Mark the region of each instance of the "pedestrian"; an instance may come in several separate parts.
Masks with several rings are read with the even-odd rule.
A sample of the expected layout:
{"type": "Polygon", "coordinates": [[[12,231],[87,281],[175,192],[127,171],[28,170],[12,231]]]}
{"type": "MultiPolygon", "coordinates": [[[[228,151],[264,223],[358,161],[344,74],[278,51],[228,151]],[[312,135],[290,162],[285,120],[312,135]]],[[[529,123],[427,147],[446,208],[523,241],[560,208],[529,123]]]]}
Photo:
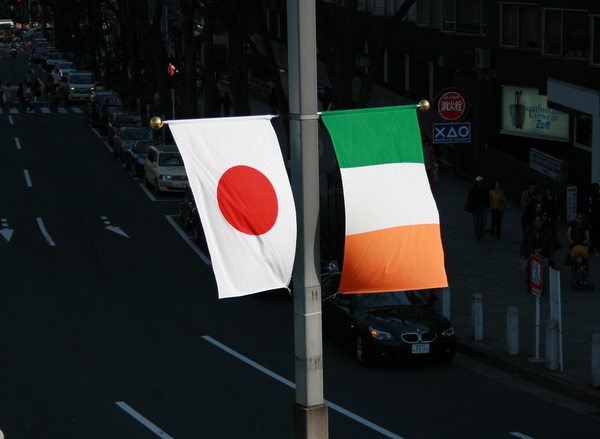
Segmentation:
{"type": "Polygon", "coordinates": [[[17,88],[16,96],[19,98],[19,104],[17,105],[17,109],[19,105],[23,106],[24,104],[24,83],[20,82],[17,88]]]}
{"type": "Polygon", "coordinates": [[[505,197],[505,195],[499,181],[495,181],[493,187],[489,192],[489,197],[491,216],[491,234],[497,238],[495,239],[500,239],[502,228],[502,222],[503,212],[509,208],[509,205],[505,197]]]}
{"type": "Polygon", "coordinates": [[[61,80],[61,76],[58,68],[56,69],[54,69],[52,76],[53,84],[55,89],[57,89],[60,85],[61,80]]]}
{"type": "Polygon", "coordinates": [[[230,110],[232,103],[232,102],[231,98],[228,92],[224,92],[224,94],[222,98],[223,111],[223,115],[225,116],[229,116],[230,110]]]}
{"type": "Polygon", "coordinates": [[[40,81],[37,79],[35,79],[32,84],[31,87],[33,98],[33,104],[38,103],[38,102],[41,97],[41,90],[40,81]]]}
{"type": "Polygon", "coordinates": [[[34,79],[32,70],[28,70],[27,74],[25,75],[25,79],[24,81],[27,86],[31,87],[32,84],[34,79]]]}
{"type": "Polygon", "coordinates": [[[586,221],[586,217],[585,213],[581,212],[576,215],[575,222],[569,224],[567,231],[567,236],[569,243],[569,247],[570,249],[577,245],[582,245],[588,249],[589,249],[591,244],[590,231],[589,227],[586,221]]]}
{"type": "Polygon", "coordinates": [[[466,210],[472,213],[473,224],[476,236],[476,240],[481,240],[483,237],[484,229],[487,219],[487,212],[490,203],[489,192],[483,185],[484,180],[482,176],[477,176],[475,180],[475,185],[470,189],[467,200],[466,210]]]}
{"type": "Polygon", "coordinates": [[[545,193],[543,197],[543,206],[548,215],[549,228],[554,242],[555,250],[557,250],[561,248],[560,240],[558,238],[559,222],[561,207],[559,199],[557,195],[555,195],[552,186],[547,185],[544,190],[545,193]]]}
{"type": "Polygon", "coordinates": [[[54,84],[53,75],[49,74],[46,79],[44,85],[44,90],[46,95],[46,99],[51,102],[51,97],[54,86],[54,84]]]}
{"type": "Polygon", "coordinates": [[[530,280],[528,267],[531,254],[547,258],[550,267],[555,269],[554,258],[554,248],[549,230],[543,224],[543,218],[539,215],[535,215],[531,224],[526,228],[521,241],[520,250],[521,265],[526,268],[528,293],[531,292],[530,280]]]}
{"type": "Polygon", "coordinates": [[[543,208],[544,210],[543,199],[543,195],[541,191],[536,191],[526,206],[522,218],[526,229],[532,222],[535,215],[541,215],[543,208]]]}
{"type": "Polygon", "coordinates": [[[59,99],[58,94],[58,89],[54,87],[54,84],[50,91],[50,110],[53,112],[57,112],[58,110],[59,99]]]}
{"type": "Polygon", "coordinates": [[[13,102],[12,93],[10,87],[10,83],[7,83],[5,87],[4,88],[4,92],[3,107],[8,107],[9,109],[13,108],[13,102]]]}
{"type": "Polygon", "coordinates": [[[597,183],[593,183],[590,188],[589,205],[588,212],[589,210],[590,228],[591,249],[597,257],[600,255],[600,185],[597,183]]]}
{"type": "Polygon", "coordinates": [[[23,109],[27,112],[33,112],[34,108],[31,102],[33,97],[32,92],[32,90],[30,86],[25,84],[24,87],[23,94],[24,92],[23,109]]]}
{"type": "Polygon", "coordinates": [[[530,181],[528,187],[522,192],[520,200],[522,217],[521,215],[521,224],[523,232],[530,224],[531,220],[524,217],[525,210],[527,206],[532,199],[537,190],[537,186],[535,181],[530,181]]]}

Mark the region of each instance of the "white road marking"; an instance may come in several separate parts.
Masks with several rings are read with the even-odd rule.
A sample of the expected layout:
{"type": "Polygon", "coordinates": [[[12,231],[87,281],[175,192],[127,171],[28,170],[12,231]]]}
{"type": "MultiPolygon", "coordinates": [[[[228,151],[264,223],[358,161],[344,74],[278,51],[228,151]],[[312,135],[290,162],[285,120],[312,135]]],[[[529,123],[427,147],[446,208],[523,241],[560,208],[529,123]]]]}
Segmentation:
{"type": "Polygon", "coordinates": [[[42,220],[40,217],[36,218],[39,227],[43,235],[51,247],[56,245],[46,230],[42,220]]]}
{"type": "Polygon", "coordinates": [[[82,113],[82,109],[78,107],[72,107],[72,112],[75,113],[80,113],[80,114],[82,113]]]}
{"type": "Polygon", "coordinates": [[[211,260],[205,255],[203,253],[191,239],[187,235],[170,215],[164,215],[167,219],[175,229],[182,237],[184,240],[193,250],[205,263],[207,265],[212,265],[211,260]]]}
{"type": "Polygon", "coordinates": [[[121,235],[128,238],[130,237],[120,228],[115,226],[112,226],[110,221],[108,220],[106,216],[101,216],[101,218],[106,226],[105,228],[108,230],[121,235]]]}
{"type": "Polygon", "coordinates": [[[12,125],[14,124],[14,120],[13,120],[12,116],[9,115],[8,120],[9,118],[9,124],[12,125]]]}
{"type": "Polygon", "coordinates": [[[27,187],[32,187],[32,184],[31,179],[29,173],[27,169],[25,169],[24,172],[25,179],[27,184],[27,187]]]}
{"type": "Polygon", "coordinates": [[[160,437],[167,439],[174,439],[167,434],[128,405],[124,402],[114,402],[118,406],[147,428],[160,437]]]}
{"type": "Polygon", "coordinates": [[[0,233],[9,243],[11,238],[14,231],[14,230],[8,228],[8,223],[7,219],[3,218],[0,221],[0,227],[2,227],[2,229],[0,229],[0,233]]]}
{"type": "Polygon", "coordinates": [[[512,432],[509,434],[518,437],[522,439],[533,439],[532,437],[525,435],[521,433],[516,432],[512,432]]]}
{"type": "MultiPolygon", "coordinates": [[[[295,384],[288,380],[265,368],[257,363],[238,353],[209,336],[202,336],[202,338],[233,356],[282,383],[294,389],[296,388],[295,384]]],[[[403,439],[403,438],[357,415],[329,401],[325,400],[323,401],[332,409],[354,420],[355,421],[368,427],[389,438],[396,439],[403,439]]]]}
{"type": "Polygon", "coordinates": [[[15,137],[15,141],[16,147],[19,151],[21,148],[20,142],[18,137],[15,137]]]}

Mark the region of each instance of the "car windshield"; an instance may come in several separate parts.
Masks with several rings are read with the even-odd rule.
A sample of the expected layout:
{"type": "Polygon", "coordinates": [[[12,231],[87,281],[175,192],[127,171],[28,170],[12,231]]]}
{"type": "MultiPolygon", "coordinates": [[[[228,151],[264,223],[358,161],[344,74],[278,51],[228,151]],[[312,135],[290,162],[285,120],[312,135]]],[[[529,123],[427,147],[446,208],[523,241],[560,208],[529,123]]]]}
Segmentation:
{"type": "Polygon", "coordinates": [[[127,140],[140,140],[148,138],[150,134],[150,131],[146,129],[128,129],[123,131],[122,135],[122,139],[127,140]]]}
{"type": "Polygon", "coordinates": [[[122,106],[122,102],[119,96],[111,95],[107,96],[102,96],[99,98],[101,102],[105,102],[108,98],[108,105],[111,106],[122,106]]]}
{"type": "Polygon", "coordinates": [[[73,75],[69,77],[69,82],[73,84],[86,84],[93,83],[93,77],[90,75],[73,75]]]}
{"type": "Polygon", "coordinates": [[[178,153],[162,153],[160,156],[159,161],[159,165],[162,166],[183,166],[183,161],[181,155],[178,153]]]}
{"type": "Polygon", "coordinates": [[[380,293],[356,294],[357,306],[361,308],[370,309],[385,308],[397,306],[420,306],[427,305],[428,301],[421,291],[411,291],[389,292],[380,293]]]}

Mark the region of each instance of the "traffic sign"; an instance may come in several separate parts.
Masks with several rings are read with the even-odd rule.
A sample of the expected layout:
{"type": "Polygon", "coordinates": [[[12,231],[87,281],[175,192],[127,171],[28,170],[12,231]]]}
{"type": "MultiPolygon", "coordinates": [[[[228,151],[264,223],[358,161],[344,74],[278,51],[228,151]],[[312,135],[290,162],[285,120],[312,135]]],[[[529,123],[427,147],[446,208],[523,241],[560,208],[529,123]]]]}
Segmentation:
{"type": "Polygon", "coordinates": [[[453,121],[461,118],[467,109],[466,101],[462,95],[454,91],[451,91],[446,93],[439,99],[438,104],[438,110],[440,114],[444,119],[453,121]]]}
{"type": "Polygon", "coordinates": [[[532,253],[530,256],[530,284],[533,290],[537,290],[538,294],[543,290],[543,266],[541,258],[534,256],[532,253]]]}
{"type": "Polygon", "coordinates": [[[434,124],[434,130],[433,143],[467,143],[471,142],[471,125],[470,121],[465,123],[444,123],[434,124]]]}

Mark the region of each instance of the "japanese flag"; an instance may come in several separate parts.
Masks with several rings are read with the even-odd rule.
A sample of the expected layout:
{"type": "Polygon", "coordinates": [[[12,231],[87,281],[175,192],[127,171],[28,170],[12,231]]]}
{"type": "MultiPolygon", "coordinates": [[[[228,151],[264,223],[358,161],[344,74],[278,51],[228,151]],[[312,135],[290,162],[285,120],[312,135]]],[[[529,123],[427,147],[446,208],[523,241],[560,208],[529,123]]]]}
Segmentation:
{"type": "Polygon", "coordinates": [[[236,297],[269,290],[287,287],[291,279],[296,243],[296,216],[292,193],[277,137],[271,124],[271,115],[257,116],[183,120],[169,121],[169,126],[183,158],[190,185],[194,195],[206,237],[218,288],[219,298],[236,297]]]}

